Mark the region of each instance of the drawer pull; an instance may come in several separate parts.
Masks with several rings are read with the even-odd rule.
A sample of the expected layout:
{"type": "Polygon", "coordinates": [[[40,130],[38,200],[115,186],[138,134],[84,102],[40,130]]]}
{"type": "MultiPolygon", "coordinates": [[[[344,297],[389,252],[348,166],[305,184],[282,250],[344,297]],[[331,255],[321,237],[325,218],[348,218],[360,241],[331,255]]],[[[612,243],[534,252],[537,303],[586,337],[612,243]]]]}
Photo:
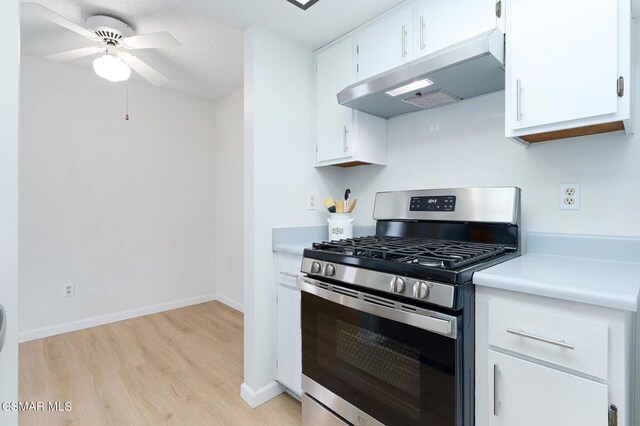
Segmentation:
{"type": "Polygon", "coordinates": [[[280,272],[282,275],[296,279],[298,279],[300,277],[299,275],[287,272],[280,272]]]}
{"type": "Polygon", "coordinates": [[[493,394],[494,401],[493,406],[493,412],[494,416],[498,416],[499,401],[498,396],[498,383],[500,371],[499,370],[499,365],[494,363],[493,368],[494,385],[493,394]]]}
{"type": "Polygon", "coordinates": [[[521,330],[507,329],[507,333],[513,334],[519,336],[530,339],[546,343],[572,350],[575,349],[575,345],[567,343],[563,340],[559,341],[528,333],[521,330]]]}

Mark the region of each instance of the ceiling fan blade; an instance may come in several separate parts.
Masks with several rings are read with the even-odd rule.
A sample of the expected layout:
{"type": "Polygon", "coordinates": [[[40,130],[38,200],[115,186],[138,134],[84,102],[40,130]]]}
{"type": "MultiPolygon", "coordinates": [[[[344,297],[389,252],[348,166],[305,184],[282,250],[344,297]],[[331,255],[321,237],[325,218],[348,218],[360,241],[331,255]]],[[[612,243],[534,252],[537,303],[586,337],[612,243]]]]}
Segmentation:
{"type": "Polygon", "coordinates": [[[32,2],[22,3],[21,7],[23,11],[27,12],[56,24],[87,38],[94,40],[99,40],[97,35],[81,26],[74,23],[59,15],[38,3],[32,2]]]}
{"type": "Polygon", "coordinates": [[[97,46],[90,46],[87,47],[71,50],[58,53],[46,56],[43,58],[45,59],[58,62],[62,62],[71,60],[103,52],[105,47],[97,46]]]}
{"type": "Polygon", "coordinates": [[[168,84],[169,80],[157,71],[147,64],[138,58],[129,54],[121,54],[120,58],[136,72],[148,81],[155,86],[160,86],[168,84]]]}
{"type": "Polygon", "coordinates": [[[153,33],[127,37],[121,40],[120,43],[123,47],[131,49],[165,48],[170,47],[178,47],[182,45],[174,36],[167,32],[156,32],[158,33],[153,33]]]}

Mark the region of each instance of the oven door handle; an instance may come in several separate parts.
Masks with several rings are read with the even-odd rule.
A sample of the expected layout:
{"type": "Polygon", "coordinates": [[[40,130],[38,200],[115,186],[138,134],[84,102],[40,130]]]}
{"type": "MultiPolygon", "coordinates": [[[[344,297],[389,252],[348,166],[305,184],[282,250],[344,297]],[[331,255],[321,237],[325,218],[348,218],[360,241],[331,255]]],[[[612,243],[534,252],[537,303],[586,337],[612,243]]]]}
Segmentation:
{"type": "Polygon", "coordinates": [[[434,312],[429,315],[425,315],[395,308],[383,306],[382,304],[373,303],[363,299],[362,293],[353,291],[353,295],[344,294],[324,289],[315,284],[320,282],[307,278],[301,278],[297,280],[298,287],[302,291],[311,294],[332,302],[367,313],[412,326],[449,337],[455,339],[457,338],[457,321],[456,317],[446,315],[434,312]]]}

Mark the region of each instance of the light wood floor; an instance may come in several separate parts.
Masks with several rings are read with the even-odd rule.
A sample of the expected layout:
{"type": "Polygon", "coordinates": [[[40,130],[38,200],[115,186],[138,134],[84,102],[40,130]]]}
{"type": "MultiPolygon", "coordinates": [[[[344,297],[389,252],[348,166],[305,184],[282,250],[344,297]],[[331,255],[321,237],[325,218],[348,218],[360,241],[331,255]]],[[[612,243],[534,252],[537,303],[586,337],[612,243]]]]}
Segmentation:
{"type": "Polygon", "coordinates": [[[253,410],[238,396],[243,379],[243,315],[218,302],[203,304],[20,344],[20,401],[72,401],[73,410],[69,412],[52,413],[22,412],[19,417],[20,425],[157,425],[164,424],[189,425],[300,425],[301,411],[299,402],[284,394],[253,410]]]}

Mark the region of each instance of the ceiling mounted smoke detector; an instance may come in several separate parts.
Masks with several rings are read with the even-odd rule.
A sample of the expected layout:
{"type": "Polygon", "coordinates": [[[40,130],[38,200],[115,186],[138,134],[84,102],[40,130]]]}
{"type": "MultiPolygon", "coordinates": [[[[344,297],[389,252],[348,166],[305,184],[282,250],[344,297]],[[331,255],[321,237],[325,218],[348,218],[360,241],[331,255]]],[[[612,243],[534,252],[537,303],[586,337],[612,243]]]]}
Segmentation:
{"type": "Polygon", "coordinates": [[[312,6],[320,0],[286,0],[289,2],[295,5],[304,10],[306,10],[312,6]]]}

